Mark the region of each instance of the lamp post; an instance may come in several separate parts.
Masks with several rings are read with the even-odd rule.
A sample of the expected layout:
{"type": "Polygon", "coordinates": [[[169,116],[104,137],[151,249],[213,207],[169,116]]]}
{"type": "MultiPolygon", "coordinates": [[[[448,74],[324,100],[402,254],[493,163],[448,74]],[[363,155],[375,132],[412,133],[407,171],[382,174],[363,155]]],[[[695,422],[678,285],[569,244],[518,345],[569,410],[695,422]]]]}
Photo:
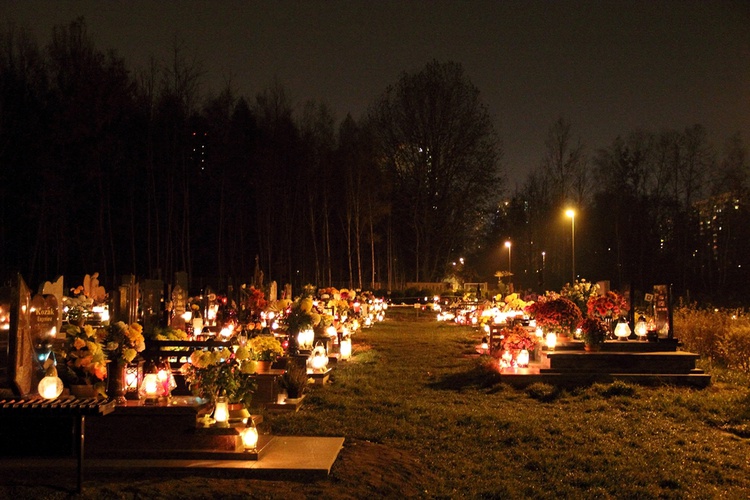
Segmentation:
{"type": "Polygon", "coordinates": [[[512,274],[511,247],[511,243],[508,239],[508,241],[505,241],[504,245],[508,250],[508,261],[509,281],[509,292],[513,293],[512,292],[512,274]]]}
{"type": "Polygon", "coordinates": [[[571,219],[571,226],[572,256],[572,276],[571,285],[575,282],[576,277],[575,266],[575,212],[572,208],[565,211],[565,215],[571,219]]]}
{"type": "Polygon", "coordinates": [[[546,257],[546,252],[542,250],[541,256],[542,254],[542,259],[541,280],[541,284],[542,292],[544,292],[545,275],[546,257]]]}

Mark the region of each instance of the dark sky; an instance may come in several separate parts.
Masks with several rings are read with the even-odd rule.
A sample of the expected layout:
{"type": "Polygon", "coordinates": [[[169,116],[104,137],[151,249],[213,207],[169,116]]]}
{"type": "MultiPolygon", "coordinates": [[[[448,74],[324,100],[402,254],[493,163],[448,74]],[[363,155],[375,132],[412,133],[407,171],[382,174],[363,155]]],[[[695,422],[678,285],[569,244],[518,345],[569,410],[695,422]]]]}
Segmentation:
{"type": "Polygon", "coordinates": [[[704,124],[718,149],[734,132],[741,132],[746,143],[750,143],[750,3],[746,1],[407,1],[155,1],[78,1],[0,0],[0,18],[32,30],[40,42],[46,43],[53,26],[83,16],[99,49],[115,48],[132,69],[143,67],[149,55],[167,61],[177,39],[182,39],[207,74],[206,84],[218,90],[229,78],[238,93],[251,97],[277,79],[289,89],[296,105],[313,98],[327,102],[341,120],[348,111],[357,119],[374,99],[404,71],[416,71],[432,60],[461,62],[470,80],[479,88],[500,133],[505,151],[503,165],[511,182],[522,181],[528,171],[542,160],[546,130],[560,115],[572,122],[574,132],[591,150],[608,145],[615,137],[639,128],[657,131],[664,128],[682,129],[696,123],[704,124]]]}

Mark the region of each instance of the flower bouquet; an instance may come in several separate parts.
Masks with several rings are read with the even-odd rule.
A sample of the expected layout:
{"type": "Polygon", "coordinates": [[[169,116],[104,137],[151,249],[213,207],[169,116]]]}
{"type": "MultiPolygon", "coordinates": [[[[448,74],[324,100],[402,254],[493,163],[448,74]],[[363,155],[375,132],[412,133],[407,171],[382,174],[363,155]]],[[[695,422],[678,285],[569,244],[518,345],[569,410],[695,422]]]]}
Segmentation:
{"type": "Polygon", "coordinates": [[[599,296],[593,296],[588,300],[587,305],[588,316],[600,319],[604,321],[609,320],[616,319],[629,310],[627,300],[621,295],[613,291],[608,291],[604,294],[599,296]]]}
{"type": "Polygon", "coordinates": [[[599,350],[605,339],[608,332],[606,325],[600,320],[593,317],[584,319],[581,325],[581,332],[583,340],[587,350],[599,350]]]}
{"type": "Polygon", "coordinates": [[[145,340],[142,333],[143,329],[141,325],[137,323],[133,323],[129,325],[121,321],[110,324],[105,328],[104,347],[108,358],[111,362],[119,364],[126,364],[132,362],[138,354],[145,349],[145,340]]]}
{"type": "Polygon", "coordinates": [[[275,361],[278,357],[282,356],[284,352],[280,342],[275,337],[268,335],[262,335],[251,338],[249,342],[249,348],[253,359],[257,361],[275,361]]]}
{"type": "Polygon", "coordinates": [[[574,281],[572,285],[570,283],[566,283],[560,293],[561,296],[570,300],[578,306],[584,316],[587,316],[587,304],[590,298],[598,295],[600,287],[597,283],[592,283],[582,279],[574,281]]]}
{"type": "Polygon", "coordinates": [[[501,343],[503,350],[520,350],[524,349],[529,350],[533,350],[537,343],[536,337],[531,335],[527,329],[519,325],[517,325],[511,328],[505,328],[500,332],[504,337],[501,343]]]}
{"type": "Polygon", "coordinates": [[[238,346],[235,352],[228,348],[224,348],[211,351],[196,350],[191,354],[189,363],[184,364],[180,369],[193,395],[202,397],[214,403],[219,395],[225,395],[230,403],[242,403],[248,406],[256,387],[256,383],[253,374],[255,370],[250,351],[244,346],[238,346]]]}
{"type": "Polygon", "coordinates": [[[243,296],[240,306],[241,311],[240,316],[241,321],[245,322],[256,321],[268,305],[268,302],[263,291],[252,286],[246,288],[243,284],[242,290],[243,296]]]}
{"type": "Polygon", "coordinates": [[[104,396],[105,385],[104,381],[107,375],[106,356],[100,339],[97,335],[97,331],[90,325],[79,326],[71,324],[63,325],[66,336],[62,349],[59,354],[62,361],[61,365],[60,376],[65,381],[67,386],[76,385],[91,385],[96,392],[104,396]]]}
{"type": "Polygon", "coordinates": [[[526,312],[530,314],[536,320],[537,326],[570,335],[578,326],[582,320],[582,315],[580,309],[570,300],[563,297],[555,296],[555,298],[541,298],[536,302],[526,308],[526,312]]]}

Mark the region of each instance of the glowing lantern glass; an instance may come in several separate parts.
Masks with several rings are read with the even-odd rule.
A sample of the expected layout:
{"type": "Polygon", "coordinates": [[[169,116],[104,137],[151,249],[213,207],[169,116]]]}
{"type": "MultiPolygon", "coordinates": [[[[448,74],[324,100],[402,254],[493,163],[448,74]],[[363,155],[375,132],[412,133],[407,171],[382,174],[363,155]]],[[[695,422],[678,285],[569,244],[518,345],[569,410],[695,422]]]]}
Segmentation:
{"type": "Polygon", "coordinates": [[[215,427],[229,427],[228,418],[229,420],[228,399],[224,396],[219,396],[216,401],[214,410],[213,417],[215,421],[215,427]]]}
{"type": "Polygon", "coordinates": [[[502,355],[501,358],[504,363],[504,366],[510,366],[513,360],[513,358],[512,354],[509,350],[505,350],[502,355]]]}
{"type": "Polygon", "coordinates": [[[352,352],[352,343],[350,338],[345,338],[341,340],[340,349],[341,360],[346,360],[350,359],[352,352]]]}
{"type": "Polygon", "coordinates": [[[554,350],[556,346],[557,340],[557,336],[555,332],[548,332],[545,338],[545,343],[549,351],[550,350],[554,350]]]}
{"type": "Polygon", "coordinates": [[[623,341],[627,341],[631,333],[631,329],[626,321],[620,321],[615,328],[614,332],[617,339],[623,341]]]}
{"type": "Polygon", "coordinates": [[[301,349],[307,350],[312,348],[314,339],[314,331],[311,329],[301,330],[298,334],[297,339],[298,347],[301,349]]]}
{"type": "Polygon", "coordinates": [[[243,446],[246,451],[251,451],[256,450],[259,436],[257,428],[255,426],[252,418],[248,418],[247,426],[241,431],[241,435],[243,446]]]}
{"type": "Polygon", "coordinates": [[[524,349],[522,349],[517,356],[516,361],[518,366],[523,368],[528,367],[529,363],[529,354],[528,350],[524,349]]]}
{"type": "Polygon", "coordinates": [[[328,357],[324,347],[319,345],[320,346],[316,346],[310,356],[309,361],[310,368],[315,372],[322,372],[326,370],[328,362],[328,357]]]}
{"type": "Polygon", "coordinates": [[[139,389],[139,397],[144,400],[144,404],[155,404],[160,396],[161,385],[158,379],[157,373],[148,373],[144,375],[143,380],[139,389]]]}
{"type": "Polygon", "coordinates": [[[134,364],[136,363],[126,365],[125,370],[125,380],[126,392],[131,393],[137,393],[141,382],[143,377],[142,368],[141,364],[134,364]]]}
{"type": "Polygon", "coordinates": [[[644,319],[640,319],[636,324],[634,329],[636,334],[640,340],[644,340],[648,333],[648,327],[646,322],[644,319]]]}
{"type": "Polygon", "coordinates": [[[197,317],[192,318],[192,325],[194,334],[198,335],[202,332],[204,324],[203,319],[203,318],[199,316],[197,317]]]}
{"type": "Polygon", "coordinates": [[[160,385],[159,389],[160,395],[169,398],[171,395],[171,391],[175,389],[177,385],[168,362],[164,362],[158,369],[156,376],[159,385],[160,385]]]}
{"type": "Polygon", "coordinates": [[[38,392],[41,397],[50,400],[55,399],[63,392],[63,385],[62,380],[58,377],[56,368],[52,365],[46,372],[45,376],[40,381],[38,385],[38,392]]]}

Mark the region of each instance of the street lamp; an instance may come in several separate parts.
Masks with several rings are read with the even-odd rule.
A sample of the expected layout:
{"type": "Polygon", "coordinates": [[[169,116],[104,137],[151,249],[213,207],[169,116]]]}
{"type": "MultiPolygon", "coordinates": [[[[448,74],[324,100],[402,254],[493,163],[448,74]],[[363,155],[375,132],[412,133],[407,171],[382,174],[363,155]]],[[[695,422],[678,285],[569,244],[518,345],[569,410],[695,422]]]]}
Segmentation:
{"type": "Polygon", "coordinates": [[[509,241],[505,241],[505,246],[508,250],[508,260],[509,264],[508,269],[512,274],[511,257],[511,242],[509,241]]]}
{"type": "Polygon", "coordinates": [[[575,212],[572,208],[565,211],[565,215],[571,219],[571,229],[572,253],[572,275],[571,286],[575,281],[576,278],[575,265],[575,212]]]}
{"type": "Polygon", "coordinates": [[[509,292],[512,292],[512,275],[511,254],[511,243],[508,239],[508,241],[505,241],[504,245],[508,250],[508,261],[509,281],[509,292]]]}
{"type": "Polygon", "coordinates": [[[541,280],[541,284],[542,292],[544,292],[545,274],[546,256],[546,252],[542,250],[541,256],[542,254],[542,259],[541,280]]]}

